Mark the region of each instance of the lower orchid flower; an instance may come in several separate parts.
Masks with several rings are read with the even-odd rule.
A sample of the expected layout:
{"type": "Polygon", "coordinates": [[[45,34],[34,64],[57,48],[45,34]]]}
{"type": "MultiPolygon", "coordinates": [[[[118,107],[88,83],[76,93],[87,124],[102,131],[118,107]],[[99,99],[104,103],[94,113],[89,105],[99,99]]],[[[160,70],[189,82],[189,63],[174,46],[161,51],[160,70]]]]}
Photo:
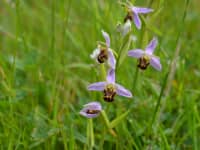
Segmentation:
{"type": "Polygon", "coordinates": [[[115,83],[115,71],[114,69],[110,69],[108,72],[107,77],[107,81],[103,82],[98,82],[91,84],[88,86],[88,90],[95,91],[103,91],[104,95],[104,100],[108,102],[110,102],[114,101],[114,97],[116,94],[119,95],[126,97],[132,97],[132,93],[128,90],[123,87],[122,85],[115,83]]]}
{"type": "Polygon", "coordinates": [[[157,43],[157,38],[153,38],[153,39],[148,45],[145,49],[145,51],[144,51],[140,49],[136,49],[128,51],[128,56],[138,58],[139,62],[138,67],[143,70],[147,68],[149,64],[157,70],[161,71],[162,67],[161,62],[160,64],[160,60],[157,56],[153,55],[153,53],[158,42],[157,43]]]}
{"type": "Polygon", "coordinates": [[[100,113],[102,109],[102,107],[100,103],[98,102],[91,102],[85,105],[84,106],[84,107],[80,112],[81,115],[88,118],[93,118],[97,117],[100,113]]]}

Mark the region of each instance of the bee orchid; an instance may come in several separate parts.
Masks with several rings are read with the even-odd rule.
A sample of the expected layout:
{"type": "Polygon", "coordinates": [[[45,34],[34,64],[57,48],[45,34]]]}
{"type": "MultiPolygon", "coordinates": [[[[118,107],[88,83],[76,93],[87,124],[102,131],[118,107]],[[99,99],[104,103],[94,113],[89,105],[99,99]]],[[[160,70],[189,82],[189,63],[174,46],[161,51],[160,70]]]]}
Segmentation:
{"type": "Polygon", "coordinates": [[[122,85],[115,83],[115,70],[111,68],[108,72],[107,76],[107,80],[104,82],[98,82],[91,84],[88,86],[88,90],[93,91],[103,91],[104,95],[104,100],[108,102],[110,102],[114,101],[114,97],[116,94],[119,95],[130,98],[131,96],[132,98],[132,93],[128,90],[123,87],[122,85]]]}
{"type": "Polygon", "coordinates": [[[102,31],[102,34],[106,42],[104,47],[104,45],[98,45],[98,46],[93,52],[90,56],[92,59],[96,60],[96,62],[101,63],[107,62],[109,66],[110,67],[114,69],[115,69],[116,61],[112,51],[110,48],[110,37],[107,32],[102,31]]]}
{"type": "Polygon", "coordinates": [[[84,107],[80,112],[81,115],[88,118],[93,118],[97,117],[100,113],[102,109],[102,107],[100,103],[98,102],[91,102],[89,103],[84,105],[84,107]]]}
{"type": "Polygon", "coordinates": [[[157,70],[161,71],[162,67],[161,62],[160,64],[160,60],[157,56],[153,55],[153,53],[156,47],[158,42],[157,40],[158,39],[154,37],[153,40],[151,40],[147,47],[145,49],[145,51],[144,51],[140,49],[136,49],[128,51],[128,56],[136,58],[138,58],[139,61],[138,66],[138,67],[143,70],[147,68],[149,64],[157,70]]]}
{"type": "Polygon", "coordinates": [[[124,21],[125,23],[130,20],[130,21],[134,21],[135,26],[136,24],[137,29],[141,29],[141,21],[139,15],[140,14],[145,14],[149,13],[153,11],[153,9],[149,8],[137,7],[133,6],[130,4],[126,5],[125,5],[128,11],[128,12],[125,18],[124,17],[124,21]]]}

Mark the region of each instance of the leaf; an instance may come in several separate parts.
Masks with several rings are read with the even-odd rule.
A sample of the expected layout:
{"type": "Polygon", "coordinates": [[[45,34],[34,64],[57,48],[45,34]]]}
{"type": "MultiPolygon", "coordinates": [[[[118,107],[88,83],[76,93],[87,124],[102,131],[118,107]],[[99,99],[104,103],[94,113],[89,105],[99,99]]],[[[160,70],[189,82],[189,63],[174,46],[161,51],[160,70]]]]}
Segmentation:
{"type": "Polygon", "coordinates": [[[128,36],[127,34],[123,40],[122,46],[121,46],[118,59],[117,63],[117,67],[120,66],[126,57],[127,56],[127,52],[130,46],[132,39],[131,37],[131,33],[128,34],[128,36]]]}
{"type": "Polygon", "coordinates": [[[76,139],[81,142],[83,143],[87,143],[87,138],[83,135],[77,131],[74,132],[75,139],[76,139]]]}
{"type": "Polygon", "coordinates": [[[129,109],[128,111],[127,111],[115,119],[109,124],[109,128],[113,128],[121,122],[122,122],[123,119],[127,116],[130,111],[129,109]]]}
{"type": "Polygon", "coordinates": [[[101,112],[103,119],[104,120],[107,127],[109,128],[110,126],[110,122],[105,111],[103,109],[101,112]]]}
{"type": "Polygon", "coordinates": [[[162,32],[157,28],[149,21],[147,21],[142,15],[141,17],[145,24],[148,29],[152,31],[159,36],[162,36],[162,32]]]}

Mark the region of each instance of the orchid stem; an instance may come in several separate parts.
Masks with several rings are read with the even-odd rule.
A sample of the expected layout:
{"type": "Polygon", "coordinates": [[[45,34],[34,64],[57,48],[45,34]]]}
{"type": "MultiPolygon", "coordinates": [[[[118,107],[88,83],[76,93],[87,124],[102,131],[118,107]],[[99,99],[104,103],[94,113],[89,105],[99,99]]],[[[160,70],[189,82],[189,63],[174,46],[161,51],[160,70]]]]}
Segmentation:
{"type": "Polygon", "coordinates": [[[164,89],[165,89],[168,77],[169,73],[168,71],[165,76],[161,90],[159,97],[157,101],[156,107],[154,111],[154,112],[150,126],[151,128],[156,118],[159,107],[161,103],[161,99],[164,93],[164,89]]]}
{"type": "Polygon", "coordinates": [[[105,111],[103,110],[102,109],[101,113],[106,125],[107,129],[108,129],[110,134],[115,137],[117,136],[116,132],[111,128],[111,124],[109,120],[105,111]]]}
{"type": "Polygon", "coordinates": [[[122,38],[121,46],[120,46],[117,60],[116,67],[116,71],[121,64],[122,62],[122,60],[126,55],[123,54],[124,51],[125,53],[126,54],[129,47],[131,43],[131,37],[130,39],[131,34],[130,32],[127,36],[126,34],[126,37],[122,38]],[[125,48],[125,52],[124,50],[125,48]]]}
{"type": "Polygon", "coordinates": [[[92,150],[94,146],[95,141],[94,138],[93,122],[93,120],[92,119],[88,119],[88,123],[87,132],[88,142],[89,150],[92,150]]]}
{"type": "Polygon", "coordinates": [[[102,80],[106,80],[106,73],[104,64],[101,64],[100,66],[101,72],[101,76],[102,80]]]}
{"type": "Polygon", "coordinates": [[[105,122],[107,127],[109,128],[110,127],[110,123],[106,113],[103,109],[101,112],[103,118],[105,122]]]}
{"type": "MultiPolygon", "coordinates": [[[[103,119],[104,120],[106,125],[109,130],[110,128],[110,122],[105,111],[103,109],[101,112],[103,119]]],[[[102,64],[100,65],[101,69],[101,76],[102,80],[106,80],[106,73],[104,64],[102,64]]]]}
{"type": "Polygon", "coordinates": [[[134,91],[137,83],[138,75],[139,70],[138,67],[137,68],[136,66],[135,73],[134,77],[133,82],[132,88],[134,91]]]}
{"type": "Polygon", "coordinates": [[[94,141],[95,143],[94,137],[94,133],[93,124],[93,120],[91,119],[89,119],[90,128],[90,132],[91,144],[91,150],[94,146],[94,141]]]}

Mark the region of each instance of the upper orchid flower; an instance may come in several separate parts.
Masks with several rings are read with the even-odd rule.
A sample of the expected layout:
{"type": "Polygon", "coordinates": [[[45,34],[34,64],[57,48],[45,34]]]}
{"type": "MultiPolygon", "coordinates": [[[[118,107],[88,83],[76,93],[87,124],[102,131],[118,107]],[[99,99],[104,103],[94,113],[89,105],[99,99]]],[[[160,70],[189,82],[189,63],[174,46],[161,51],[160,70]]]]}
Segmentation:
{"type": "Polygon", "coordinates": [[[108,72],[107,77],[107,81],[105,82],[99,82],[91,84],[88,86],[88,90],[95,91],[103,91],[104,93],[104,100],[108,102],[112,102],[114,100],[114,96],[117,94],[122,96],[129,97],[129,98],[133,96],[132,95],[130,91],[126,89],[122,86],[116,83],[115,82],[115,71],[114,69],[110,69],[108,72]]]}
{"type": "Polygon", "coordinates": [[[153,9],[147,8],[137,7],[130,5],[132,6],[127,6],[128,10],[128,14],[126,16],[124,20],[125,23],[130,20],[130,21],[134,21],[135,24],[138,29],[141,29],[141,21],[139,17],[139,14],[145,14],[149,13],[153,11],[153,9]]]}
{"type": "Polygon", "coordinates": [[[91,102],[85,105],[84,106],[84,107],[80,112],[81,115],[87,117],[88,118],[92,118],[97,117],[100,113],[102,109],[101,104],[98,102],[91,102]]]}
{"type": "Polygon", "coordinates": [[[102,32],[103,36],[106,42],[106,46],[102,45],[98,45],[98,46],[93,52],[90,56],[91,58],[96,60],[99,63],[103,63],[107,61],[109,66],[114,69],[115,69],[116,61],[112,51],[110,48],[110,38],[108,34],[109,33],[107,33],[103,31],[102,32]]]}
{"type": "Polygon", "coordinates": [[[138,67],[142,69],[146,69],[149,64],[156,69],[160,71],[161,71],[162,68],[159,58],[153,55],[153,53],[158,42],[157,43],[157,38],[153,38],[153,39],[148,45],[145,49],[145,51],[141,50],[142,49],[137,49],[128,51],[128,56],[134,57],[139,59],[139,62],[138,67]]]}

